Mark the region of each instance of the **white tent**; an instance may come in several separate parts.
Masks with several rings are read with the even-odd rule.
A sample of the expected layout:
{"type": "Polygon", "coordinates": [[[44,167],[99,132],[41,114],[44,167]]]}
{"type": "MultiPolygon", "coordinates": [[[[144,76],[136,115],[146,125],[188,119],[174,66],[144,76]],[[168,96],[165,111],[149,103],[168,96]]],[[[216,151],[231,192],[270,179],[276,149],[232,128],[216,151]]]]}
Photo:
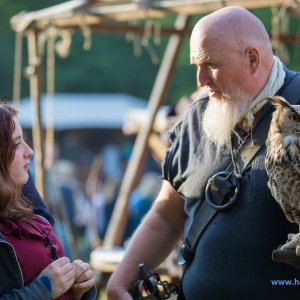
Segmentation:
{"type": "MultiPolygon", "coordinates": [[[[42,112],[42,123],[43,127],[52,123],[55,130],[59,130],[83,128],[109,128],[122,129],[124,119],[127,113],[133,109],[146,109],[147,103],[145,100],[130,95],[124,94],[79,94],[59,93],[54,95],[53,101],[47,99],[47,95],[43,95],[41,108],[42,112]]],[[[30,98],[25,98],[20,101],[20,121],[23,128],[32,128],[34,114],[33,111],[32,102],[30,98]]]]}

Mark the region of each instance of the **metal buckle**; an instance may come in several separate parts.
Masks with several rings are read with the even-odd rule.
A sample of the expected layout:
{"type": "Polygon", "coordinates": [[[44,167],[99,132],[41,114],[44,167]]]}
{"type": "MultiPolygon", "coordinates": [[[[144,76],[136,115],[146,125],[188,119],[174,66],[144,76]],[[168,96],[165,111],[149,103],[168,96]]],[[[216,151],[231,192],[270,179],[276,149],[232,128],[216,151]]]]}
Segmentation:
{"type": "Polygon", "coordinates": [[[180,265],[189,264],[192,259],[194,255],[194,251],[191,250],[187,245],[185,240],[184,240],[180,248],[180,250],[177,257],[177,264],[180,265]]]}
{"type": "Polygon", "coordinates": [[[205,201],[213,208],[217,210],[222,210],[226,209],[235,203],[240,190],[240,184],[242,177],[241,175],[236,175],[232,172],[224,171],[218,173],[214,175],[208,180],[205,191],[205,201]]]}

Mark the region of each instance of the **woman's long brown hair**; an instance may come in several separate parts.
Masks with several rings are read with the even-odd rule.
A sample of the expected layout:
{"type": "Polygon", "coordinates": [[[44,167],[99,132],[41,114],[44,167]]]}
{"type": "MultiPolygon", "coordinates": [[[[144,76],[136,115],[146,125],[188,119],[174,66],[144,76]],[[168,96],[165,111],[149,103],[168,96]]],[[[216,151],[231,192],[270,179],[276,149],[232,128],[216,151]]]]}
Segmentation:
{"type": "Polygon", "coordinates": [[[0,218],[19,219],[23,219],[30,220],[33,214],[31,204],[22,194],[22,188],[16,185],[9,173],[9,167],[13,160],[15,152],[15,145],[12,138],[13,133],[15,128],[15,124],[13,118],[17,116],[17,111],[12,104],[4,102],[0,102],[0,218]]]}

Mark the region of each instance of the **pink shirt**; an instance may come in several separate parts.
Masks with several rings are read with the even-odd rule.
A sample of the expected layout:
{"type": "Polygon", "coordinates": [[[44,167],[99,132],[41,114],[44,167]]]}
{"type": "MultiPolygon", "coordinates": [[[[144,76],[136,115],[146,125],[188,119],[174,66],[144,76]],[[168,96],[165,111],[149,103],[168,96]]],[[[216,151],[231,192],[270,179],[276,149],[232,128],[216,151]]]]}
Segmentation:
{"type": "MultiPolygon", "coordinates": [[[[62,245],[52,231],[52,226],[41,218],[33,214],[32,222],[17,220],[3,219],[0,223],[0,230],[3,234],[5,238],[13,247],[16,253],[22,272],[25,285],[32,281],[36,277],[40,274],[40,272],[48,266],[54,259],[54,255],[56,254],[58,258],[64,256],[62,245]],[[54,247],[51,252],[50,243],[54,247]]],[[[60,300],[65,300],[72,299],[71,295],[65,294],[58,298],[60,300]]]]}

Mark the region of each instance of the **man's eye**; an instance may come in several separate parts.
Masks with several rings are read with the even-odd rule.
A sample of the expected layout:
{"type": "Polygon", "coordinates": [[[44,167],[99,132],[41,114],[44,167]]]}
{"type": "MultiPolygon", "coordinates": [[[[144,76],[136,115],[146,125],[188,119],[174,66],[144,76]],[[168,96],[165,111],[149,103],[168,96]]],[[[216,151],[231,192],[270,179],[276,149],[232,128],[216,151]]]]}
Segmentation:
{"type": "Polygon", "coordinates": [[[213,64],[209,64],[207,67],[210,69],[216,69],[217,67],[217,65],[213,64]]]}

